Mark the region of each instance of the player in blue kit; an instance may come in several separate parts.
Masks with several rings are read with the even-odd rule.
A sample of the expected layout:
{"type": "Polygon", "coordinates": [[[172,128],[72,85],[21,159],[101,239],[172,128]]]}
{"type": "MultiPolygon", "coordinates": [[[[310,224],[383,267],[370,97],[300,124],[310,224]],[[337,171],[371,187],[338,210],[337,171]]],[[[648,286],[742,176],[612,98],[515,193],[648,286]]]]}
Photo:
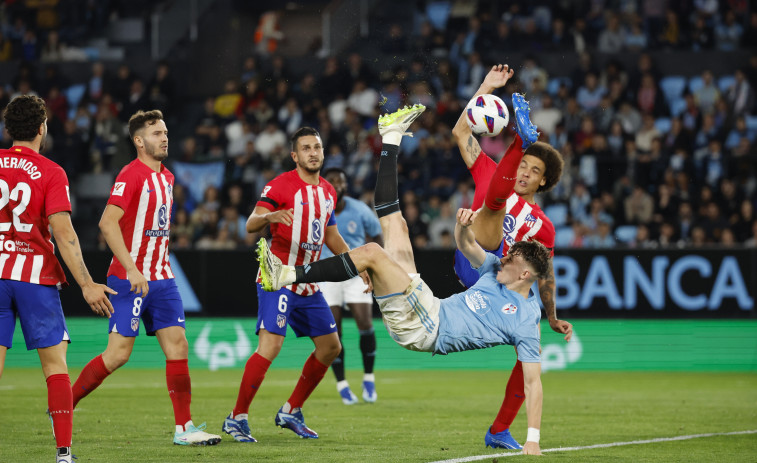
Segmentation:
{"type": "MultiPolygon", "coordinates": [[[[360,277],[342,282],[326,282],[319,285],[324,297],[331,308],[336,323],[340,341],[342,337],[342,314],[345,307],[350,311],[357,325],[360,337],[359,344],[362,357],[364,373],[362,387],[362,397],[365,402],[372,403],[376,401],[375,376],[373,370],[375,361],[376,341],[372,318],[373,298],[369,288],[360,277]]],[[[383,246],[380,223],[375,213],[364,202],[347,196],[348,180],[345,172],[338,168],[332,168],[325,171],[324,178],[335,188],[337,195],[335,210],[338,231],[352,249],[373,241],[383,246]]],[[[358,399],[351,390],[345,376],[344,345],[339,355],[333,362],[331,366],[337,381],[337,390],[344,404],[349,405],[357,403],[358,399]]],[[[325,248],[322,253],[322,258],[334,256],[329,249],[325,248]]]]}
{"type": "Polygon", "coordinates": [[[420,104],[379,118],[379,128],[383,141],[375,201],[386,244],[384,249],[373,242],[339,255],[303,266],[285,265],[269,251],[265,240],[259,241],[258,250],[263,290],[274,291],[287,284],[321,281],[345,281],[367,270],[373,283],[374,292],[390,335],[400,345],[410,350],[443,354],[507,344],[516,346],[523,368],[528,420],[528,434],[522,452],[526,454],[540,454],[539,444],[542,403],[539,324],[541,313],[535,297],[529,297],[530,286],[549,271],[550,252],[539,242],[516,242],[502,259],[487,253],[477,243],[471,227],[479,213],[464,208],[458,211],[455,235],[458,248],[482,277],[468,290],[443,300],[436,298],[417,272],[406,223],[399,210],[397,192],[396,157],[401,139],[411,124],[426,109],[420,104]]]}

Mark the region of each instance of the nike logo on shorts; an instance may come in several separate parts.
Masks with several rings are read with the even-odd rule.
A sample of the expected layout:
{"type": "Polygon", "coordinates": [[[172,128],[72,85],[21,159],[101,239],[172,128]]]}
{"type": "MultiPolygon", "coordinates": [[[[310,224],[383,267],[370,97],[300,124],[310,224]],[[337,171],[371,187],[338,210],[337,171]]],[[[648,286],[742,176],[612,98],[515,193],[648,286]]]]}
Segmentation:
{"type": "Polygon", "coordinates": [[[183,318],[179,317],[178,320],[178,322],[183,322],[186,320],[183,318]]]}
{"type": "Polygon", "coordinates": [[[336,327],[336,323],[331,324],[330,325],[329,324],[330,328],[334,328],[336,327]]]}

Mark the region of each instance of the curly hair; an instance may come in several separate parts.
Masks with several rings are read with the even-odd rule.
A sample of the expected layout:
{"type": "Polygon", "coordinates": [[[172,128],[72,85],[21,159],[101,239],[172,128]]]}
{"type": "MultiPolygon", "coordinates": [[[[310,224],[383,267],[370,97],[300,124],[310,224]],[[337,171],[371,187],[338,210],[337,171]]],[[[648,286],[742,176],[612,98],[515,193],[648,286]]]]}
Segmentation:
{"type": "Polygon", "coordinates": [[[564,163],[562,156],[557,149],[546,143],[538,141],[530,145],[523,155],[529,155],[539,158],[545,165],[545,171],[544,175],[546,182],[538,188],[537,193],[548,192],[559,182],[562,174],[564,163]]]}
{"type": "Polygon", "coordinates": [[[537,279],[542,279],[546,277],[550,267],[550,251],[543,245],[536,241],[520,241],[513,244],[508,251],[508,255],[517,256],[521,257],[532,267],[535,272],[537,279]]]}
{"type": "Polygon", "coordinates": [[[3,113],[6,128],[9,134],[14,141],[33,141],[38,134],[40,125],[44,123],[47,118],[47,112],[45,103],[43,99],[37,96],[31,95],[22,95],[13,99],[6,107],[3,113]]]}
{"type": "Polygon", "coordinates": [[[153,125],[158,121],[164,119],[161,110],[144,111],[140,110],[130,117],[128,124],[130,138],[133,140],[136,134],[136,132],[148,125],[153,125]]]}

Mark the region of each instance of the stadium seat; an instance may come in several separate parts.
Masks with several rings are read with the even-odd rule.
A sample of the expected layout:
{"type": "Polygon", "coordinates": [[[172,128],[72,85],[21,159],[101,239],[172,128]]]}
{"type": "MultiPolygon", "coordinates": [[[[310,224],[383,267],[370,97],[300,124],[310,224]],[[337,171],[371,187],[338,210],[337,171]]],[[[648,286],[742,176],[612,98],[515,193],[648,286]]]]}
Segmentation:
{"type": "Polygon", "coordinates": [[[679,98],[669,102],[671,114],[673,117],[677,117],[681,115],[686,109],[687,105],[686,100],[682,98],[679,98]]]}
{"type": "Polygon", "coordinates": [[[666,118],[659,118],[655,120],[655,126],[663,135],[667,134],[670,130],[672,125],[671,120],[672,119],[666,118]]]}
{"type": "Polygon", "coordinates": [[[560,87],[563,83],[567,86],[568,90],[572,88],[572,81],[570,77],[564,76],[566,77],[554,77],[549,80],[547,86],[547,92],[552,96],[556,95],[560,87]]]}
{"type": "Polygon", "coordinates": [[[544,210],[545,215],[548,217],[555,227],[559,227],[563,226],[567,224],[568,214],[568,206],[563,203],[556,203],[545,207],[544,210]]]}
{"type": "Polygon", "coordinates": [[[574,232],[572,227],[568,226],[563,226],[561,227],[556,227],[555,244],[555,248],[563,248],[570,247],[572,242],[574,238],[574,232]]]}
{"type": "Polygon", "coordinates": [[[70,108],[76,108],[79,104],[86,91],[86,84],[75,84],[63,90],[63,92],[68,102],[70,108]]]}
{"type": "Polygon", "coordinates": [[[432,1],[427,4],[426,9],[426,14],[429,21],[436,30],[444,30],[446,26],[452,7],[451,3],[448,1],[432,1]]]}
{"type": "Polygon", "coordinates": [[[702,77],[698,76],[694,76],[689,79],[688,86],[688,88],[691,93],[694,93],[700,89],[704,86],[704,83],[702,77]]]}
{"type": "Polygon", "coordinates": [[[717,83],[718,88],[722,92],[726,92],[735,82],[735,77],[732,75],[725,75],[718,78],[717,83]]]}
{"type": "Polygon", "coordinates": [[[748,131],[752,134],[757,135],[757,116],[751,115],[746,115],[745,117],[746,127],[748,131]]]}
{"type": "Polygon", "coordinates": [[[615,230],[615,237],[617,241],[624,244],[628,244],[634,241],[636,237],[637,231],[637,226],[633,225],[620,225],[615,230]]]}
{"type": "Polygon", "coordinates": [[[681,98],[686,87],[687,82],[685,76],[666,76],[660,80],[660,87],[667,100],[668,104],[677,99],[681,98]]]}

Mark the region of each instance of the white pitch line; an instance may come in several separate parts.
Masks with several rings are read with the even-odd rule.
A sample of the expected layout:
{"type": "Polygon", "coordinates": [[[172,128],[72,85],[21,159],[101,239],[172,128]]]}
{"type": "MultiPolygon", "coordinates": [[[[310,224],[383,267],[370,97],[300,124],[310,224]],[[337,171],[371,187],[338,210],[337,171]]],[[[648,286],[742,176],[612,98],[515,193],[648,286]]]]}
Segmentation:
{"type": "MultiPolygon", "coordinates": [[[[757,430],[747,430],[745,431],[738,431],[722,433],[710,433],[652,439],[610,443],[585,446],[569,447],[561,447],[542,450],[542,453],[552,452],[571,451],[615,447],[620,446],[644,444],[685,440],[708,437],[752,434],[756,434],[757,430]]],[[[430,463],[463,463],[488,459],[510,457],[522,455],[522,452],[508,452],[510,453],[491,454],[436,461],[430,463]]]]}

